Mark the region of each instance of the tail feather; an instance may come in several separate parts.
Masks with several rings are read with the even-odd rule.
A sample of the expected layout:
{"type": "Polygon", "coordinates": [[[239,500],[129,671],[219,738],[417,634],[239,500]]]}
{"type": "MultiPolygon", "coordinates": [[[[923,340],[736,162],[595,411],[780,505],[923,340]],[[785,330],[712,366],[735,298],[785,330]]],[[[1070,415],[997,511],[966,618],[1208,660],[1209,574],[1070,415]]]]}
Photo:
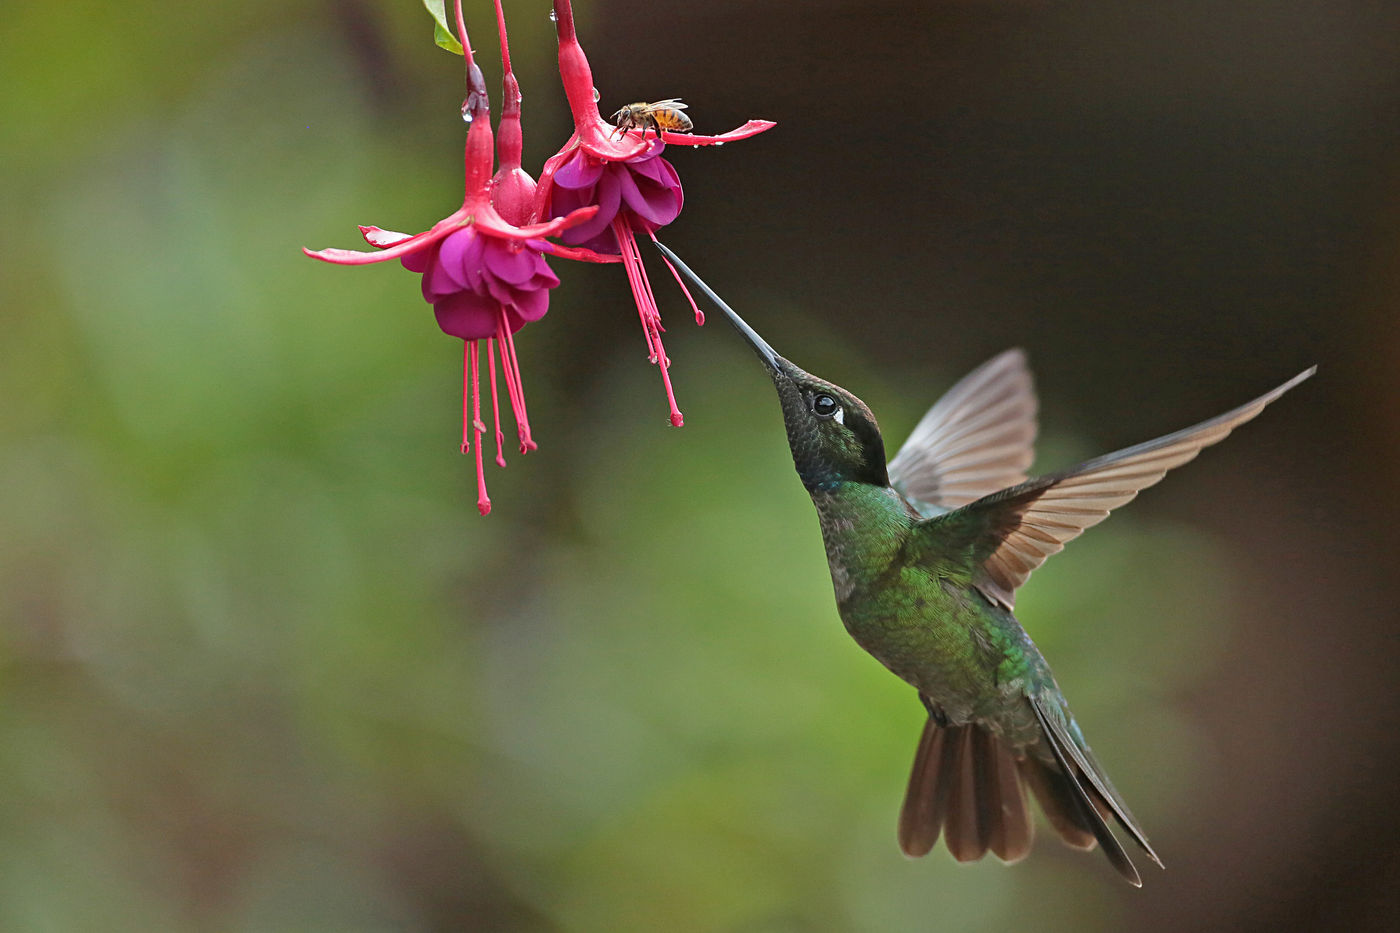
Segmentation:
{"type": "Polygon", "coordinates": [[[1050,749],[1059,766],[1061,781],[1079,812],[1082,826],[1091,830],[1107,856],[1122,876],[1137,887],[1142,885],[1136,869],[1112,833],[1107,822],[1110,814],[1158,867],[1164,867],[1137,822],[1081,738],[1077,740],[1077,728],[1066,722],[1065,714],[1042,697],[1031,697],[1029,702],[1038,719],[1050,749]]]}
{"type": "Polygon", "coordinates": [[[1122,877],[1135,887],[1141,887],[1141,879],[1135,867],[1120,844],[1114,836],[1094,800],[1095,795],[1102,797],[1093,778],[1072,763],[1063,742],[1062,733],[1054,728],[1051,720],[1038,701],[1030,701],[1040,721],[1061,773],[1070,777],[1065,783],[1072,792],[1069,796],[1078,814],[1079,822],[1089,828],[1112,864],[1122,877]]]}
{"type": "Polygon", "coordinates": [[[1092,831],[1083,821],[1074,793],[1063,775],[1034,758],[1026,757],[1019,762],[1021,776],[1032,792],[1046,818],[1065,844],[1077,849],[1090,850],[1097,844],[1092,831]]]}
{"type": "Polygon", "coordinates": [[[948,742],[948,730],[940,727],[931,716],[926,722],[917,750],[907,789],[899,825],[899,842],[902,852],[912,857],[920,857],[932,850],[941,831],[948,793],[949,782],[938,780],[940,773],[949,773],[949,764],[944,762],[945,749],[953,749],[957,744],[948,742]]]}
{"type": "Polygon", "coordinates": [[[987,849],[989,828],[981,824],[982,809],[979,799],[986,788],[979,728],[970,725],[959,728],[955,763],[950,775],[950,787],[945,828],[945,840],[950,851],[958,861],[974,861],[983,857],[987,849]]]}
{"type": "Polygon", "coordinates": [[[1009,864],[1020,860],[1029,853],[1033,839],[1034,826],[1027,806],[1027,795],[1019,775],[1015,758],[1006,744],[983,732],[991,748],[991,761],[993,768],[991,780],[998,793],[987,796],[988,807],[982,821],[993,828],[988,848],[1003,861],[1009,864]]]}
{"type": "Polygon", "coordinates": [[[932,715],[924,726],[900,815],[899,840],[902,851],[915,858],[929,853],[941,834],[955,860],[976,861],[990,851],[1007,864],[1018,861],[1030,851],[1034,833],[1026,791],[1035,796],[1055,832],[1071,847],[1088,850],[1099,844],[1119,874],[1135,886],[1142,886],[1139,873],[1108,826],[1114,819],[1156,863],[1162,865],[1129,811],[1089,751],[1059,711],[1034,698],[1030,701],[1054,762],[1014,749],[979,724],[945,725],[932,715]]]}
{"type": "Polygon", "coordinates": [[[1012,752],[997,738],[978,725],[943,726],[931,717],[926,723],[915,758],[900,819],[899,842],[904,853],[915,858],[929,853],[941,832],[951,853],[960,861],[977,861],[989,850],[1008,863],[1021,859],[1030,849],[1034,830],[1027,808],[1026,796],[1012,752]]]}

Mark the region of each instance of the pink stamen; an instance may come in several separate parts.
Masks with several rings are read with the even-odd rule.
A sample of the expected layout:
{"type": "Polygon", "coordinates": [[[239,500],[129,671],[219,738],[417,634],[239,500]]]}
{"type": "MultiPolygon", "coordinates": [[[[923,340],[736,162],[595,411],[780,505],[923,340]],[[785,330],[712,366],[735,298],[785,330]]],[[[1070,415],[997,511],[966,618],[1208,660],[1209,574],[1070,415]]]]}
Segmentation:
{"type": "MultiPolygon", "coordinates": [[[[699,308],[681,277],[670,261],[663,254],[662,259],[686,298],[694,312],[697,326],[703,326],[705,322],[705,315],[699,308]]],[[[653,232],[648,233],[653,242],[657,242],[653,232]]]]}
{"type": "Polygon", "coordinates": [[[509,364],[506,356],[507,348],[505,337],[508,326],[503,314],[498,323],[496,340],[500,349],[502,370],[505,375],[506,384],[510,406],[518,421],[518,413],[520,405],[520,400],[517,394],[515,380],[511,379],[509,364]]]}
{"type": "Polygon", "coordinates": [[[503,455],[503,433],[501,425],[496,375],[495,355],[496,351],[496,341],[492,338],[487,338],[487,347],[488,378],[490,384],[492,409],[496,448],[496,463],[503,468],[507,465],[503,455]]]}
{"type": "Polygon", "coordinates": [[[490,513],[491,503],[486,489],[481,446],[481,436],[484,431],[484,426],[480,419],[479,367],[478,358],[478,340],[469,341],[472,391],[472,423],[474,436],[475,460],[478,494],[478,509],[480,514],[484,516],[490,513]]]}
{"type": "Polygon", "coordinates": [[[460,450],[464,455],[470,451],[469,435],[471,422],[469,415],[469,405],[471,382],[470,363],[473,341],[464,341],[463,380],[462,427],[462,440],[460,450]]]}
{"type": "MultiPolygon", "coordinates": [[[[658,335],[665,332],[665,328],[662,323],[659,308],[655,301],[653,289],[633,233],[629,224],[628,229],[628,245],[640,279],[650,300],[649,304],[653,320],[653,325],[658,335]]],[[[671,362],[667,359],[667,365],[671,362]]]]}
{"type": "Polygon", "coordinates": [[[648,306],[649,300],[654,306],[654,300],[643,287],[637,275],[635,267],[635,258],[626,246],[628,233],[628,229],[620,216],[613,221],[612,227],[619,244],[620,254],[629,283],[638,310],[639,318],[647,342],[649,362],[656,363],[659,357],[655,344],[651,322],[652,314],[648,306]]]}
{"type": "Polygon", "coordinates": [[[638,308],[644,332],[647,338],[651,361],[657,364],[660,370],[669,408],[671,425],[678,427],[683,426],[684,420],[676,402],[669,372],[670,361],[665,351],[661,333],[660,315],[633,232],[624,214],[620,213],[613,221],[613,228],[638,308]]]}
{"type": "Polygon", "coordinates": [[[506,323],[503,311],[498,328],[498,337],[503,349],[501,361],[510,396],[513,413],[517,424],[517,431],[522,455],[539,448],[532,439],[521,376],[512,334],[506,323]]]}

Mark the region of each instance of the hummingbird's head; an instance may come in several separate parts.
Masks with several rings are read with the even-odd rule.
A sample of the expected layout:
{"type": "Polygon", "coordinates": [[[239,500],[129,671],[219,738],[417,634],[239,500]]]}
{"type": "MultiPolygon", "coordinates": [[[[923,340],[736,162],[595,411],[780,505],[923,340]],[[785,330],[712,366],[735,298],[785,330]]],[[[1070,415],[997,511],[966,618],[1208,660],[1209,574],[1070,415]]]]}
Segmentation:
{"type": "Polygon", "coordinates": [[[670,250],[657,242],[664,254],[702,290],[724,313],[757,354],[773,380],[781,402],[786,429],[797,472],[809,491],[831,490],[848,481],[881,486],[889,485],[883,439],[874,415],[860,399],[839,386],[813,376],[782,357],[670,250]]]}
{"type": "Polygon", "coordinates": [[[830,490],[846,481],[881,486],[889,485],[883,439],[874,415],[862,401],[845,389],[811,375],[774,353],[771,363],[760,351],[760,357],[768,368],[780,398],[788,437],[797,472],[809,491],[830,490]]]}

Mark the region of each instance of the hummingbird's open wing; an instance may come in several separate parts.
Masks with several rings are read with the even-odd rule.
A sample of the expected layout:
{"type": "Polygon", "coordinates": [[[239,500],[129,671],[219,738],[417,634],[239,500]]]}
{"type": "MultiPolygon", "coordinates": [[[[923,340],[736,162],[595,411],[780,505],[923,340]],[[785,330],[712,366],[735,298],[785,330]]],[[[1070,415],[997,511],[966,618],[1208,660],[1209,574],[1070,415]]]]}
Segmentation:
{"type": "Polygon", "coordinates": [[[1196,426],[1097,458],[1060,473],[1031,480],[980,499],[958,510],[920,523],[920,534],[932,553],[966,553],[969,549],[978,568],[974,583],[990,600],[1011,609],[1015,592],[1043,562],[1086,529],[1104,520],[1111,510],[1131,501],[1141,490],[1159,482],[1166,472],[1195,458],[1201,449],[1223,440],[1236,427],[1254,418],[1269,404],[1314,373],[1315,366],[1255,400],[1196,426]]]}
{"type": "Polygon", "coordinates": [[[946,510],[960,507],[990,493],[1021,483],[1032,460],[1036,426],[1037,402],[1024,352],[1013,348],[997,355],[958,382],[926,413],[887,468],[892,485],[908,498],[946,510]]]}

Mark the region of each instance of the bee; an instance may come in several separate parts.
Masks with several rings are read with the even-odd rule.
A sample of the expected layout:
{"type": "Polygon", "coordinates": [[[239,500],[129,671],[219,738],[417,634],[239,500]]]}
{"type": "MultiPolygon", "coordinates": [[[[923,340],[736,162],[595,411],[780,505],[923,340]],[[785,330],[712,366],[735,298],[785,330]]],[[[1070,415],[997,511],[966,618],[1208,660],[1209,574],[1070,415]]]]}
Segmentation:
{"type": "Polygon", "coordinates": [[[662,129],[678,132],[687,132],[693,129],[693,124],[689,117],[683,112],[688,106],[679,99],[669,99],[653,103],[637,102],[625,106],[612,115],[611,120],[617,127],[620,135],[632,129],[641,128],[644,140],[648,128],[653,129],[659,139],[662,129]]]}

